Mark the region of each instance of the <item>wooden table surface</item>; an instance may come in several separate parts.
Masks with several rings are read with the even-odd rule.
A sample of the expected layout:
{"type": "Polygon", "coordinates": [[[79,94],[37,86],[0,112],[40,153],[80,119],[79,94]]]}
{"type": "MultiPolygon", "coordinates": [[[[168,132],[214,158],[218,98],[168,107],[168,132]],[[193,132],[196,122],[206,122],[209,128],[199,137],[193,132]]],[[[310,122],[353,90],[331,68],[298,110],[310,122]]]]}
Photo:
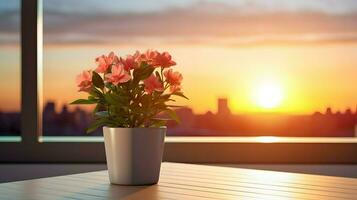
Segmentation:
{"type": "Polygon", "coordinates": [[[270,199],[306,199],[317,200],[340,199],[357,199],[357,179],[280,172],[233,168],[202,165],[171,163],[162,163],[160,180],[157,185],[145,186],[121,186],[109,184],[107,171],[102,171],[38,179],[0,184],[0,200],[15,200],[32,199],[36,200],[65,199],[101,200],[104,199],[138,199],[142,200],[159,199],[181,199],[185,200],[208,199],[261,199],[265,200],[270,199]]]}

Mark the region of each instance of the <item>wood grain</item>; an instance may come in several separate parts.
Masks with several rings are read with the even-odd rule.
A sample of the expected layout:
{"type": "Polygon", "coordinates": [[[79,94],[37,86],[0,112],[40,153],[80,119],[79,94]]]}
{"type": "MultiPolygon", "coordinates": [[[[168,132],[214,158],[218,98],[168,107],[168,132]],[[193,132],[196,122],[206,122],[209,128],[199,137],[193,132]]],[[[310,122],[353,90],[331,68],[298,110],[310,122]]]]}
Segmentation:
{"type": "Polygon", "coordinates": [[[170,163],[162,163],[160,180],[158,184],[150,186],[121,186],[109,184],[107,171],[102,171],[47,178],[38,179],[0,184],[0,200],[43,200],[47,199],[92,200],[117,199],[129,199],[127,200],[144,199],[152,200],[161,199],[186,199],[190,200],[215,199],[256,199],[273,200],[302,199],[313,200],[346,199],[357,199],[357,179],[280,172],[222,167],[190,164],[170,163]]]}

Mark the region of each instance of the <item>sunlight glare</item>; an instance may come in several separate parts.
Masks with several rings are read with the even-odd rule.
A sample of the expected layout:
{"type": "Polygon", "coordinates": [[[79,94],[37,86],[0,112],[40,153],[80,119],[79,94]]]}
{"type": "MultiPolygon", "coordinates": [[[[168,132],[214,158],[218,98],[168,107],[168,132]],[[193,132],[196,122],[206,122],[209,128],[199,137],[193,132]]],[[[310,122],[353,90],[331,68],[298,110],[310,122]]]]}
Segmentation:
{"type": "Polygon", "coordinates": [[[271,136],[259,136],[258,138],[257,136],[257,141],[263,143],[272,143],[277,142],[279,141],[279,137],[271,136]]]}
{"type": "Polygon", "coordinates": [[[267,82],[263,82],[253,91],[255,92],[254,97],[254,99],[257,104],[258,105],[263,108],[269,109],[274,108],[280,105],[282,101],[283,97],[283,93],[281,87],[277,83],[270,81],[269,82],[265,81],[267,82]]]}

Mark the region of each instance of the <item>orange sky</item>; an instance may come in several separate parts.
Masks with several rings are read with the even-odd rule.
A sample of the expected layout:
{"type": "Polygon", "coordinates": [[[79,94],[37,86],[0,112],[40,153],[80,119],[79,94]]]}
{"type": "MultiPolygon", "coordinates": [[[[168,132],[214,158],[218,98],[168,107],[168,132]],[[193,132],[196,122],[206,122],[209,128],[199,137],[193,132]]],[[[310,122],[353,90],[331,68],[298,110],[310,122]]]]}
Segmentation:
{"type": "MultiPolygon", "coordinates": [[[[192,107],[196,112],[201,113],[209,110],[216,111],[216,98],[221,97],[229,97],[231,109],[236,113],[267,111],[273,111],[295,113],[310,113],[317,110],[321,111],[327,106],[331,106],[336,109],[344,109],[349,106],[354,108],[357,103],[356,87],[354,83],[357,72],[357,58],[353,56],[357,50],[357,44],[341,44],[315,45],[270,45],[233,48],[221,46],[189,45],[174,46],[166,45],[159,45],[158,50],[169,50],[179,65],[174,67],[184,74],[184,90],[190,101],[179,101],[179,103],[192,107]],[[278,107],[271,109],[265,109],[257,105],[252,95],[261,81],[270,81],[279,85],[282,90],[283,100],[278,107]]],[[[93,58],[108,51],[118,49],[121,54],[126,54],[134,51],[138,46],[87,46],[46,46],[44,53],[44,100],[54,100],[60,103],[67,103],[76,98],[84,95],[76,92],[74,77],[80,71],[94,66],[93,58]]],[[[13,67],[2,69],[1,89],[7,97],[0,100],[1,110],[17,110],[19,105],[18,94],[18,69],[14,70],[19,63],[11,63],[11,58],[8,65],[13,67]]],[[[16,49],[6,50],[10,56],[16,49]]],[[[0,50],[2,55],[7,55],[4,50],[0,50]]],[[[139,49],[146,49],[147,47],[141,45],[139,49]]]]}
{"type": "Polygon", "coordinates": [[[20,106],[20,98],[19,100],[20,92],[20,55],[19,48],[12,45],[0,46],[0,89],[1,93],[0,104],[0,111],[17,111],[20,106]]]}
{"type": "MultiPolygon", "coordinates": [[[[261,45],[241,47],[233,47],[209,45],[156,45],[158,50],[166,50],[170,52],[178,64],[175,68],[184,74],[184,91],[191,101],[179,100],[179,103],[190,106],[198,113],[216,110],[216,98],[221,97],[229,98],[231,109],[236,113],[271,111],[294,113],[311,113],[315,111],[323,111],[327,105],[337,109],[345,110],[347,106],[354,108],[357,103],[357,95],[355,81],[357,70],[357,43],[335,43],[333,44],[275,45],[261,45]],[[253,94],[260,83],[265,81],[273,82],[281,88],[283,98],[281,104],[271,109],[266,109],[256,104],[253,94]]],[[[114,50],[120,54],[125,55],[139,49],[151,48],[144,45],[117,46],[99,45],[87,45],[65,46],[50,45],[45,47],[44,54],[44,101],[55,100],[60,104],[67,103],[79,97],[85,97],[77,92],[74,81],[74,76],[82,70],[95,67],[93,60],[98,55],[114,50]]],[[[16,48],[1,48],[0,53],[3,59],[1,65],[10,67],[1,67],[1,73],[0,88],[4,96],[0,100],[0,109],[6,111],[17,110],[19,106],[19,59],[16,48]]]]}

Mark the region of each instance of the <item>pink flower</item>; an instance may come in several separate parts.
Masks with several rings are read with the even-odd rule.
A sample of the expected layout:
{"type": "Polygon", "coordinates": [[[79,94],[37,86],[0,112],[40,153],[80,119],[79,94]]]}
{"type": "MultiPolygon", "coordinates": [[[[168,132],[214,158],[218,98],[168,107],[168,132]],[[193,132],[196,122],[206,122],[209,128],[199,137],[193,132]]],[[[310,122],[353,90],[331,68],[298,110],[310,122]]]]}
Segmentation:
{"type": "Polygon", "coordinates": [[[150,62],[154,61],[159,54],[159,52],[155,50],[148,49],[145,54],[145,57],[148,62],[150,62]]]}
{"type": "Polygon", "coordinates": [[[173,72],[173,70],[171,69],[164,71],[164,76],[166,77],[166,81],[171,85],[180,85],[182,80],[183,80],[183,78],[182,74],[176,71],[177,72],[173,72]]]}
{"type": "Polygon", "coordinates": [[[150,94],[154,91],[162,92],[164,90],[163,85],[160,81],[159,78],[154,75],[151,75],[150,77],[145,80],[144,79],[145,91],[149,94],[150,94]]]}
{"type": "Polygon", "coordinates": [[[168,52],[164,52],[162,53],[158,53],[155,57],[154,59],[153,57],[152,65],[156,67],[158,67],[160,66],[164,68],[170,67],[176,65],[176,62],[172,60],[171,56],[168,52]]]}
{"type": "Polygon", "coordinates": [[[137,62],[139,63],[143,62],[147,62],[150,66],[151,65],[153,61],[159,53],[159,52],[149,49],[144,53],[140,53],[139,51],[136,51],[135,55],[134,53],[134,57],[135,57],[137,62]]]}
{"type": "Polygon", "coordinates": [[[115,85],[118,85],[120,83],[124,83],[130,80],[131,78],[130,74],[126,71],[125,71],[124,67],[121,63],[115,64],[117,65],[112,66],[111,73],[106,75],[106,81],[111,83],[115,85]]]}
{"type": "Polygon", "coordinates": [[[126,55],[128,56],[124,59],[122,58],[120,58],[119,62],[123,64],[124,68],[127,71],[131,71],[129,70],[134,69],[138,68],[138,63],[136,62],[136,58],[134,54],[134,56],[130,55],[126,55]]]}
{"type": "Polygon", "coordinates": [[[96,57],[96,62],[98,66],[97,67],[95,71],[98,73],[105,73],[111,65],[112,65],[118,62],[118,57],[113,53],[115,52],[110,52],[108,56],[103,55],[97,58],[96,57]]]}
{"type": "Polygon", "coordinates": [[[92,82],[92,73],[90,70],[86,71],[86,70],[81,73],[82,74],[77,75],[76,79],[77,85],[79,88],[79,92],[81,91],[88,92],[90,91],[93,85],[92,82]]]}

